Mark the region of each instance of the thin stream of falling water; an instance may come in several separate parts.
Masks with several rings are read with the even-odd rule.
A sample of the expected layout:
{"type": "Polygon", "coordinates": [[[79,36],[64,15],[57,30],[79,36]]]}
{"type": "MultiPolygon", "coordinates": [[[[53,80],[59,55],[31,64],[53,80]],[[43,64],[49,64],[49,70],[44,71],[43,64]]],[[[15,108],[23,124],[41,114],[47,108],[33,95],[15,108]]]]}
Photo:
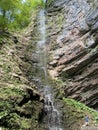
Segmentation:
{"type": "Polygon", "coordinates": [[[49,130],[63,130],[60,125],[61,125],[60,122],[60,114],[58,110],[56,109],[55,108],[53,100],[53,96],[54,96],[51,91],[52,91],[51,88],[51,87],[48,83],[47,65],[47,53],[48,49],[47,51],[46,38],[46,32],[45,17],[45,10],[41,10],[39,14],[39,28],[40,40],[39,40],[37,45],[37,49],[39,56],[39,66],[41,71],[39,72],[40,74],[40,80],[43,74],[44,76],[45,84],[43,88],[43,93],[45,97],[44,108],[44,112],[48,113],[47,114],[47,120],[45,122],[49,130]]]}
{"type": "MultiPolygon", "coordinates": [[[[40,39],[37,45],[37,49],[39,54],[39,60],[40,64],[39,67],[40,67],[42,71],[41,72],[42,72],[43,71],[46,84],[47,84],[48,81],[47,76],[48,78],[47,73],[47,57],[46,59],[47,55],[47,48],[45,42],[46,44],[46,33],[45,18],[45,10],[41,10],[39,14],[39,23],[40,21],[39,25],[40,39]]],[[[42,74],[42,73],[39,75],[41,76],[42,74]]]]}

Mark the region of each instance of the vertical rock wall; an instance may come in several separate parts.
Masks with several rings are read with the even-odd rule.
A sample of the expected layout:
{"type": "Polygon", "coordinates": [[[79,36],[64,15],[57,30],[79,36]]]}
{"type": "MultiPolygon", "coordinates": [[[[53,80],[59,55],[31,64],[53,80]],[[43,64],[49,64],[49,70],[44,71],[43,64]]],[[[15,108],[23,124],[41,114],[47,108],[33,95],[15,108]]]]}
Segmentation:
{"type": "Polygon", "coordinates": [[[50,55],[50,59],[48,67],[49,71],[50,74],[52,78],[61,79],[64,81],[68,81],[64,88],[65,96],[66,97],[74,98],[75,99],[85,103],[86,104],[90,106],[97,107],[98,101],[98,1],[96,0],[59,0],[55,0],[55,1],[51,3],[51,7],[48,3],[52,1],[47,1],[47,8],[48,6],[47,12],[48,22],[47,20],[48,35],[48,39],[47,43],[49,44],[50,55]]]}

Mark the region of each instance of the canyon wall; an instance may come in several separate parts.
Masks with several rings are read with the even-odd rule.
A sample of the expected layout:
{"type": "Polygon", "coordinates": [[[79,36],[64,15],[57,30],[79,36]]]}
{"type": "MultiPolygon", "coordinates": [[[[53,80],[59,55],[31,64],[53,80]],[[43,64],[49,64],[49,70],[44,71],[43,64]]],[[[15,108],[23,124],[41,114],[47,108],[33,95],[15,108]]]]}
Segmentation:
{"type": "Polygon", "coordinates": [[[82,102],[89,106],[96,108],[98,104],[98,1],[96,0],[95,1],[89,0],[57,0],[51,1],[47,0],[47,13],[48,21],[47,19],[48,38],[47,43],[49,46],[49,57],[50,55],[48,66],[49,73],[53,79],[60,79],[64,81],[65,83],[64,87],[65,97],[72,98],[82,102]]]}

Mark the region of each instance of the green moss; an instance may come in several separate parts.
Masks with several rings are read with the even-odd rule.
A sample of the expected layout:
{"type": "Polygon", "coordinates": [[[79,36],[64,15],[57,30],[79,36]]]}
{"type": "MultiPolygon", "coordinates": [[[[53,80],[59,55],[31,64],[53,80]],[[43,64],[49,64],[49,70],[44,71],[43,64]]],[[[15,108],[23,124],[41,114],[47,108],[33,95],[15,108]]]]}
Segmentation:
{"type": "Polygon", "coordinates": [[[12,97],[13,98],[20,96],[23,96],[24,94],[24,93],[21,89],[13,87],[14,88],[7,87],[3,87],[5,88],[0,88],[1,93],[0,97],[4,99],[7,99],[12,97]]]}
{"type": "Polygon", "coordinates": [[[11,112],[12,111],[15,109],[16,105],[18,105],[18,103],[21,99],[22,101],[22,98],[25,94],[25,92],[18,88],[14,88],[13,86],[13,88],[9,87],[3,87],[5,88],[1,87],[0,90],[1,94],[0,92],[0,100],[1,98],[0,105],[0,118],[1,120],[6,118],[11,112]]]}
{"type": "MultiPolygon", "coordinates": [[[[24,92],[20,89],[16,88],[5,88],[5,90],[1,89],[3,90],[2,93],[2,101],[0,103],[0,121],[1,125],[5,127],[9,130],[13,129],[14,130],[27,130],[31,128],[31,126],[33,130],[36,127],[38,127],[38,122],[39,114],[43,106],[43,104],[38,101],[29,101],[22,106],[20,106],[18,105],[23,98],[23,95],[26,95],[26,92],[24,92]],[[34,124],[32,127],[32,123],[34,124]]],[[[1,96],[0,98],[1,100],[1,96]]]]}
{"type": "MultiPolygon", "coordinates": [[[[0,112],[0,119],[1,119],[8,115],[8,111],[4,111],[0,112]]],[[[1,103],[0,105],[1,107],[1,103]]]]}

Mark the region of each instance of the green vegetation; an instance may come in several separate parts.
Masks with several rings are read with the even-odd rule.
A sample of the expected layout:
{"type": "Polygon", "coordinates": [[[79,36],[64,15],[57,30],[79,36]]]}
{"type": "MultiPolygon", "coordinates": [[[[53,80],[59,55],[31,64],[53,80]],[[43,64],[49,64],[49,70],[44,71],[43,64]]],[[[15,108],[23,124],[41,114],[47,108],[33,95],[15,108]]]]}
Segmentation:
{"type": "Polygon", "coordinates": [[[44,7],[45,5],[44,0],[32,0],[34,1],[30,0],[32,4],[32,7],[35,8],[40,7],[44,7]]]}
{"type": "Polygon", "coordinates": [[[32,62],[28,62],[28,59],[25,57],[28,57],[28,53],[33,53],[29,50],[31,50],[31,44],[28,43],[30,42],[29,38],[31,34],[31,30],[33,30],[34,23],[35,17],[36,19],[36,14],[33,14],[32,21],[31,25],[30,25],[21,32],[19,31],[12,34],[12,30],[10,33],[10,36],[12,37],[8,37],[4,36],[0,37],[0,127],[2,127],[2,130],[26,130],[31,129],[35,130],[39,130],[39,128],[37,129],[38,125],[38,120],[39,114],[43,106],[43,104],[42,103],[38,101],[34,101],[33,99],[28,101],[21,106],[19,105],[22,100],[26,98],[29,98],[29,94],[28,93],[27,88],[34,88],[34,84],[30,84],[30,83],[25,75],[26,74],[27,74],[32,62]],[[17,38],[19,42],[16,44],[14,43],[13,38],[14,36],[17,37],[17,38]],[[19,57],[22,56],[25,58],[25,61],[24,61],[19,57]],[[22,68],[21,70],[20,66],[21,64],[22,68]],[[30,44],[30,47],[27,46],[29,46],[30,44]],[[27,51],[26,49],[27,47],[27,51]]]}
{"type": "Polygon", "coordinates": [[[98,112],[95,110],[86,106],[85,104],[78,102],[72,99],[64,98],[63,97],[63,101],[67,104],[65,105],[69,106],[72,110],[73,108],[72,112],[73,110],[73,114],[74,114],[78,116],[79,116],[79,114],[80,112],[83,116],[84,118],[86,114],[87,115],[89,116],[91,121],[93,122],[91,123],[98,124],[98,112]],[[76,109],[77,113],[77,115],[75,112],[76,109]]]}
{"type": "Polygon", "coordinates": [[[34,13],[34,10],[38,7],[42,7],[40,8],[44,7],[44,3],[43,0],[18,0],[15,1],[11,0],[0,0],[0,30],[3,30],[4,31],[9,28],[10,29],[14,28],[15,29],[19,28],[23,28],[27,26],[30,22],[30,18],[33,11],[34,13]]]}

